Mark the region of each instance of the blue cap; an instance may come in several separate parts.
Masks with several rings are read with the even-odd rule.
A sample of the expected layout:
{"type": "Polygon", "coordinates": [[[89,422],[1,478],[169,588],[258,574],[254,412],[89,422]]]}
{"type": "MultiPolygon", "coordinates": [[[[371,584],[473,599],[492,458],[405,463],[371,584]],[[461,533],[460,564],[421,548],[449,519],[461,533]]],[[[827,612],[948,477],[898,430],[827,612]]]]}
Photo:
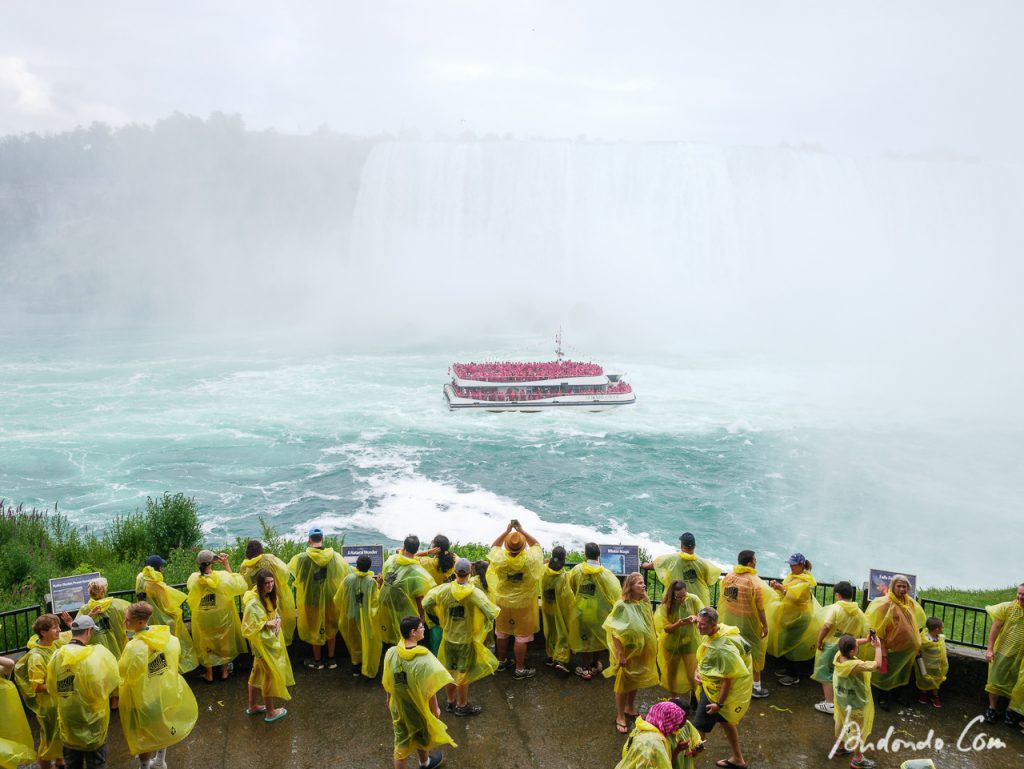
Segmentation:
{"type": "Polygon", "coordinates": [[[154,554],[146,558],[144,565],[155,569],[160,569],[168,562],[160,556],[154,554]]]}
{"type": "Polygon", "coordinates": [[[787,559],[787,563],[792,566],[795,565],[802,565],[806,563],[806,559],[804,555],[800,553],[795,553],[787,559]]]}
{"type": "Polygon", "coordinates": [[[319,536],[323,537],[323,530],[318,527],[314,527],[309,530],[308,535],[310,537],[319,536]]]}

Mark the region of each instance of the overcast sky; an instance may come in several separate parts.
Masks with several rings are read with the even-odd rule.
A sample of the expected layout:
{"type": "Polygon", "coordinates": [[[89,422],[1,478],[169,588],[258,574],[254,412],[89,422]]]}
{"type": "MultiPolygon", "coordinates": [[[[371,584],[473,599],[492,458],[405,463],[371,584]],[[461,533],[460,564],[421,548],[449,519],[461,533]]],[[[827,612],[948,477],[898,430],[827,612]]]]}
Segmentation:
{"type": "Polygon", "coordinates": [[[338,131],[360,134],[416,130],[422,138],[463,133],[618,140],[690,140],[732,144],[808,143],[850,154],[949,152],[993,160],[1020,159],[1024,120],[1021,86],[1024,3],[1018,2],[730,2],[445,2],[338,1],[297,3],[229,2],[138,3],[128,2],[5,3],[0,26],[0,133],[57,131],[98,120],[110,123],[149,122],[177,111],[205,116],[215,110],[241,114],[250,127],[305,133],[325,124],[338,131]]]}

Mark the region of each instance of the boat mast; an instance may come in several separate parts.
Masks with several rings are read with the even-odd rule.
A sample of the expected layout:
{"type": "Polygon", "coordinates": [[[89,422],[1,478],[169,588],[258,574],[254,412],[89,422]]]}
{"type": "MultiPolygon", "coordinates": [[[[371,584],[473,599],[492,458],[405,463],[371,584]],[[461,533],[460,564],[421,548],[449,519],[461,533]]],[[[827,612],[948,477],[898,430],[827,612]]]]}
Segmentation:
{"type": "Polygon", "coordinates": [[[560,326],[555,338],[556,348],[555,352],[556,356],[556,360],[560,362],[564,356],[564,352],[562,348],[562,330],[560,326]]]}

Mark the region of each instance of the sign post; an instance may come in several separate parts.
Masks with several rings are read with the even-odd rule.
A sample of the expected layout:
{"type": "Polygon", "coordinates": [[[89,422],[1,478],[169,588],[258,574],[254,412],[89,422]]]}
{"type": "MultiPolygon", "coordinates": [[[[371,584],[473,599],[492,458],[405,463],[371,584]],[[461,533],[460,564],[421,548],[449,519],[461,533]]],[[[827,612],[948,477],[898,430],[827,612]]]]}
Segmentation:
{"type": "Polygon", "coordinates": [[[96,572],[87,574],[49,579],[52,609],[55,614],[76,611],[89,601],[88,588],[89,582],[100,577],[100,573],[96,572]]]}
{"type": "Polygon", "coordinates": [[[371,564],[370,568],[376,576],[381,574],[384,561],[384,547],[381,545],[356,545],[352,546],[342,546],[342,557],[354,568],[358,557],[362,555],[368,555],[371,560],[371,564]]]}
{"type": "Polygon", "coordinates": [[[601,564],[610,571],[617,576],[624,576],[639,570],[639,558],[638,545],[600,545],[601,553],[601,564]]]}

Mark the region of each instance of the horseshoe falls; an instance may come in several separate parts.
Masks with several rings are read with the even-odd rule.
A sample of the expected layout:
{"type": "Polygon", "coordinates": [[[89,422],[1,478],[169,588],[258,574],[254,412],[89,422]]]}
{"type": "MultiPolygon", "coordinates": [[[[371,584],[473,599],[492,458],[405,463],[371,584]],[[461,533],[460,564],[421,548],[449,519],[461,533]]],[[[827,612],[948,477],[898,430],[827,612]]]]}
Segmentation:
{"type": "MultiPolygon", "coordinates": [[[[56,189],[33,204],[39,222],[0,250],[12,298],[34,297],[12,312],[0,333],[0,497],[38,507],[58,506],[80,525],[100,526],[164,490],[196,496],[211,541],[258,533],[258,517],[299,536],[314,522],[355,542],[394,544],[410,532],[489,543],[513,516],[544,543],[634,542],[654,553],[675,549],[680,532],[695,532],[700,552],[728,564],[743,547],[757,549],[762,573],[780,574],[791,551],[808,555],[819,579],[866,579],[869,567],[915,572],[923,585],[1001,586],[1019,581],[1010,531],[1024,488],[1019,349],[1024,197],[1019,170],[939,158],[848,158],[810,149],[499,140],[495,141],[372,141],[347,172],[323,146],[299,170],[253,155],[247,171],[227,163],[210,172],[219,190],[253,190],[250,174],[281,175],[279,189],[307,191],[271,199],[273,216],[211,203],[197,190],[186,211],[153,205],[145,190],[119,200],[116,217],[98,215],[107,197],[84,195],[71,207],[56,189]],[[559,324],[575,356],[624,370],[638,395],[637,405],[601,414],[465,414],[446,411],[440,393],[452,361],[550,358],[559,324]],[[90,281],[67,278],[82,266],[81,218],[102,229],[104,250],[89,252],[90,281]]],[[[165,164],[145,172],[109,161],[90,184],[137,175],[138,189],[174,189],[183,171],[165,164]]],[[[0,184],[6,198],[28,192],[0,184]]]]}

